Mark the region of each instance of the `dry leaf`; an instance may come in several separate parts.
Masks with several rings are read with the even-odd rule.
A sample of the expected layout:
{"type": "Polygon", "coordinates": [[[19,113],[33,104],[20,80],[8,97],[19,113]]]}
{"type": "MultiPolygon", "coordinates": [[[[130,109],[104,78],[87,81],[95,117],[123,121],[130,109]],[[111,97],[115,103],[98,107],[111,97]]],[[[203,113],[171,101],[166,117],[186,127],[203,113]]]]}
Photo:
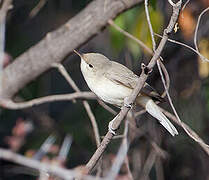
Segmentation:
{"type": "Polygon", "coordinates": [[[180,29],[181,29],[182,33],[186,40],[187,39],[191,39],[193,37],[194,29],[195,31],[196,22],[192,14],[192,12],[189,8],[185,8],[184,10],[179,17],[179,21],[178,21],[180,29]]]}

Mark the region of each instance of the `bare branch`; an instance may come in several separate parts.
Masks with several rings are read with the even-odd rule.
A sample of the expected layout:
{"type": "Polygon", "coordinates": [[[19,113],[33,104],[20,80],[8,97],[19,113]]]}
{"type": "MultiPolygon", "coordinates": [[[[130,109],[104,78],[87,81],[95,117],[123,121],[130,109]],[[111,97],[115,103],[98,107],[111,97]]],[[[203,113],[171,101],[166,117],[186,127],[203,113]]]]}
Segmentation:
{"type": "Polygon", "coordinates": [[[191,0],[187,0],[183,6],[182,7],[182,18],[183,16],[183,12],[185,8],[190,1],[191,0]]]}
{"type": "Polygon", "coordinates": [[[90,106],[87,101],[84,101],[83,104],[88,114],[89,118],[90,118],[94,133],[96,141],[97,148],[98,146],[99,148],[99,146],[101,142],[99,132],[98,126],[96,120],[92,111],[90,107],[90,106]]]}
{"type": "Polygon", "coordinates": [[[6,24],[6,16],[9,9],[11,9],[12,4],[12,0],[5,0],[2,2],[2,6],[0,10],[0,92],[1,92],[3,87],[2,80],[2,76],[1,76],[3,69],[4,64],[5,48],[5,32],[6,26],[5,28],[6,24]]]}
{"type": "Polygon", "coordinates": [[[154,33],[151,22],[148,8],[148,0],[145,0],[145,11],[148,25],[150,32],[152,42],[153,50],[154,52],[156,48],[156,43],[154,37],[154,33]]]}
{"type": "Polygon", "coordinates": [[[113,114],[114,115],[118,114],[117,113],[117,112],[105,103],[101,100],[98,99],[98,103],[105,109],[109,112],[113,114]]]}
{"type": "Polygon", "coordinates": [[[175,2],[174,4],[172,0],[168,0],[168,2],[169,2],[171,6],[175,6],[175,2]]]}
{"type": "Polygon", "coordinates": [[[169,156],[169,154],[164,150],[160,147],[159,146],[155,141],[151,140],[149,140],[152,147],[155,151],[158,156],[164,159],[168,158],[169,156]]]}
{"type": "Polygon", "coordinates": [[[32,18],[36,16],[44,6],[46,4],[47,0],[40,0],[37,5],[33,8],[29,15],[30,18],[32,18]]]}
{"type": "Polygon", "coordinates": [[[126,166],[128,178],[127,180],[134,180],[133,177],[132,173],[131,172],[129,164],[129,160],[127,156],[124,161],[125,166],[126,166]]]}
{"type": "Polygon", "coordinates": [[[0,21],[1,25],[3,21],[4,23],[8,10],[10,10],[12,7],[12,1],[14,0],[3,0],[1,9],[0,10],[0,21]]]}
{"type": "MultiPolygon", "coordinates": [[[[165,66],[162,62],[163,61],[158,61],[160,65],[165,76],[166,87],[168,91],[170,87],[170,78],[167,70],[165,66]]],[[[164,97],[166,96],[166,89],[161,96],[164,97]]]]}
{"type": "Polygon", "coordinates": [[[140,175],[140,180],[147,180],[147,178],[151,170],[151,169],[153,166],[155,162],[157,156],[156,155],[155,149],[154,151],[153,148],[150,152],[148,157],[144,165],[141,176],[140,175]]]}
{"type": "Polygon", "coordinates": [[[79,88],[77,86],[73,80],[69,75],[65,68],[62,64],[58,63],[53,63],[52,66],[53,67],[57,69],[58,69],[58,70],[67,81],[69,84],[75,91],[80,92],[79,88]]]}
{"type": "Polygon", "coordinates": [[[163,168],[162,159],[161,161],[160,157],[157,157],[155,161],[155,168],[157,180],[164,180],[165,179],[164,176],[163,168]]]}
{"type": "Polygon", "coordinates": [[[67,136],[65,137],[59,152],[59,154],[57,158],[59,161],[63,163],[66,162],[68,155],[70,149],[72,144],[73,140],[72,136],[68,134],[69,135],[65,135],[67,136]]]}
{"type": "Polygon", "coordinates": [[[163,75],[159,61],[157,61],[157,65],[160,73],[162,82],[163,82],[164,88],[165,88],[167,97],[168,97],[169,103],[170,104],[173,111],[175,115],[179,121],[180,123],[181,121],[177,113],[177,111],[176,111],[171,98],[167,88],[165,80],[163,75]]]}
{"type": "Polygon", "coordinates": [[[126,156],[127,156],[127,154],[129,147],[129,143],[127,138],[128,132],[128,120],[126,120],[125,125],[124,133],[124,137],[118,152],[113,164],[108,174],[106,179],[116,179],[116,178],[119,173],[119,171],[124,161],[126,156]]]}
{"type": "Polygon", "coordinates": [[[135,41],[136,42],[143,48],[148,52],[151,54],[153,54],[153,51],[148,47],[140,40],[135,37],[129,33],[125,31],[122,29],[111,20],[109,20],[108,23],[120,32],[129,38],[135,41]]]}
{"type": "MultiPolygon", "coordinates": [[[[197,44],[197,34],[199,26],[200,21],[203,14],[209,10],[209,7],[207,8],[201,12],[201,13],[198,18],[197,24],[195,30],[194,37],[194,41],[195,47],[199,54],[200,54],[197,44]]],[[[200,56],[201,59],[205,61],[209,62],[209,60],[206,58],[202,58],[202,56],[200,56]]]]}
{"type": "MultiPolygon", "coordinates": [[[[173,43],[178,44],[187,48],[191,50],[197,54],[201,59],[205,61],[209,61],[206,57],[203,56],[200,52],[188,45],[184,43],[174,40],[169,38],[168,41],[173,43]]],[[[155,34],[155,35],[161,38],[162,38],[162,36],[156,33],[155,34]]]]}
{"type": "Polygon", "coordinates": [[[5,99],[1,99],[0,104],[2,107],[10,109],[20,109],[27,108],[39,105],[45,103],[60,101],[66,101],[73,100],[78,98],[87,99],[96,99],[96,95],[91,92],[75,92],[77,93],[66,94],[56,95],[52,95],[39,98],[38,98],[24,102],[14,102],[11,100],[5,99]]]}

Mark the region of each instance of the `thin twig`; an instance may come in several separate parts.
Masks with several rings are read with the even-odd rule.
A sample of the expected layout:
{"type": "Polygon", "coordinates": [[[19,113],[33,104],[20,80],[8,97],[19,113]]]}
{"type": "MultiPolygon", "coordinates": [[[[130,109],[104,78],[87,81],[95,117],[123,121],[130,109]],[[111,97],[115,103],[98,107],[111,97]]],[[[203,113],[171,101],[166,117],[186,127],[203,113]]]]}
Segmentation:
{"type": "MultiPolygon", "coordinates": [[[[145,0],[145,10],[147,21],[149,28],[150,33],[152,40],[153,51],[155,52],[156,48],[156,43],[154,37],[154,33],[151,22],[148,8],[148,0],[145,0]]],[[[167,89],[169,89],[170,81],[170,79],[167,71],[164,65],[163,64],[162,62],[161,65],[163,67],[166,77],[166,85],[167,89]]],[[[166,94],[166,89],[165,91],[162,96],[165,96],[166,94]]],[[[158,61],[156,62],[160,62],[162,61],[158,61]]]]}
{"type": "Polygon", "coordinates": [[[175,2],[174,4],[172,0],[168,0],[168,1],[170,4],[170,5],[174,7],[175,6],[175,2]]]}
{"type": "Polygon", "coordinates": [[[127,156],[127,153],[129,148],[129,144],[127,136],[128,134],[128,120],[125,121],[124,137],[118,152],[113,164],[108,174],[106,179],[108,180],[111,179],[116,179],[116,178],[119,173],[119,171],[124,161],[126,156],[127,156]]]}
{"type": "Polygon", "coordinates": [[[109,112],[113,114],[114,115],[118,114],[117,113],[117,112],[105,103],[101,100],[99,99],[97,100],[100,105],[109,112]]]}
{"type": "Polygon", "coordinates": [[[91,121],[95,137],[97,148],[98,148],[101,142],[99,132],[98,126],[94,115],[90,107],[90,106],[87,101],[84,101],[83,104],[91,121]]]}
{"type": "Polygon", "coordinates": [[[154,152],[156,151],[152,149],[150,152],[148,157],[144,165],[141,175],[139,179],[142,180],[147,180],[147,178],[155,162],[155,160],[157,156],[156,152],[154,152]]]}
{"type": "Polygon", "coordinates": [[[73,140],[72,136],[68,134],[69,135],[65,135],[67,136],[65,137],[59,152],[59,154],[57,158],[59,161],[63,163],[67,161],[66,160],[68,156],[69,151],[71,147],[73,140]]]}
{"type": "Polygon", "coordinates": [[[8,99],[1,99],[0,104],[2,107],[10,109],[20,109],[27,108],[39,105],[45,103],[60,101],[68,101],[80,98],[81,99],[96,99],[96,97],[94,93],[85,91],[87,92],[79,92],[67,94],[55,95],[51,95],[43,97],[38,98],[24,102],[13,102],[12,100],[8,99]]]}
{"type": "Polygon", "coordinates": [[[169,154],[158,145],[155,141],[151,140],[149,140],[152,147],[155,151],[158,156],[164,159],[168,158],[169,156],[169,154]]]}
{"type": "Polygon", "coordinates": [[[157,61],[158,70],[159,70],[162,82],[163,82],[164,88],[165,88],[167,97],[168,97],[169,103],[170,104],[173,111],[179,121],[180,123],[181,121],[177,113],[177,111],[176,111],[171,98],[167,88],[166,84],[162,71],[160,64],[160,63],[161,62],[157,61]]]}
{"type": "MultiPolygon", "coordinates": [[[[178,44],[187,48],[191,50],[196,53],[196,54],[200,56],[201,59],[205,61],[209,61],[209,59],[208,59],[201,54],[200,52],[188,45],[184,43],[174,40],[169,38],[168,41],[173,43],[178,44]]],[[[156,33],[155,34],[155,35],[161,38],[162,38],[162,36],[156,33]]]]}
{"type": "Polygon", "coordinates": [[[49,151],[52,146],[56,140],[56,137],[54,135],[50,135],[44,142],[39,149],[33,156],[34,159],[39,160],[43,158],[49,151]]]}
{"type": "Polygon", "coordinates": [[[182,11],[181,9],[182,13],[182,18],[183,16],[183,12],[185,8],[190,1],[191,0],[187,0],[183,6],[182,7],[182,11]]]}
{"type": "MultiPolygon", "coordinates": [[[[88,102],[84,100],[83,103],[85,109],[90,119],[93,129],[95,137],[97,147],[99,147],[101,141],[100,138],[99,131],[95,116],[94,115],[88,102]]],[[[58,70],[72,87],[76,92],[81,92],[80,90],[75,83],[68,73],[63,65],[59,63],[54,63],[53,66],[54,67],[58,69],[58,70]]]]}
{"type": "MultiPolygon", "coordinates": [[[[209,7],[207,8],[201,12],[201,13],[198,18],[197,24],[195,29],[194,38],[194,42],[196,50],[199,52],[200,55],[200,53],[197,45],[197,34],[199,26],[200,21],[203,14],[209,10],[209,7]]],[[[202,58],[202,56],[200,56],[201,59],[205,61],[209,62],[209,60],[206,58],[202,58]]]]}
{"type": "Polygon", "coordinates": [[[150,32],[152,42],[153,50],[154,52],[156,48],[156,43],[154,37],[154,33],[151,22],[148,8],[148,0],[145,0],[145,11],[148,25],[150,32]]]}
{"type": "Polygon", "coordinates": [[[165,178],[164,179],[163,167],[162,160],[159,158],[161,157],[157,157],[155,161],[155,168],[157,180],[164,180],[165,178]]]}
{"type": "Polygon", "coordinates": [[[109,20],[108,23],[116,29],[123,34],[136,42],[143,48],[148,52],[151,54],[153,54],[152,50],[146,46],[143,42],[135,37],[129,33],[120,28],[119,26],[115,24],[113,20],[109,20]]]}
{"type": "Polygon", "coordinates": [[[129,164],[129,160],[127,156],[124,161],[125,166],[127,171],[128,179],[126,180],[134,180],[133,176],[131,172],[129,164]]]}
{"type": "Polygon", "coordinates": [[[47,0],[40,0],[38,4],[33,8],[29,15],[30,18],[32,18],[36,16],[44,6],[46,4],[47,0]]]}
{"type": "MultiPolygon", "coordinates": [[[[170,78],[167,70],[165,66],[162,61],[158,61],[160,64],[162,70],[165,76],[166,87],[169,91],[170,85],[170,78]]],[[[166,96],[166,89],[162,94],[161,96],[164,97],[166,96]]]]}

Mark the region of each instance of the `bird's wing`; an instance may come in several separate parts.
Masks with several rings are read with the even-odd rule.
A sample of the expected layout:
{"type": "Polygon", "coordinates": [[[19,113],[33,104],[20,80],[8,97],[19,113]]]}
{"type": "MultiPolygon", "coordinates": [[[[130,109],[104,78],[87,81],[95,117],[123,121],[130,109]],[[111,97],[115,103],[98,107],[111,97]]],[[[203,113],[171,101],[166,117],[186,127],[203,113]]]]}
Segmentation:
{"type": "MultiPolygon", "coordinates": [[[[105,77],[110,80],[117,84],[120,84],[127,87],[128,88],[133,89],[135,88],[139,77],[126,67],[123,65],[119,63],[112,61],[112,65],[111,66],[105,73],[105,77]]],[[[141,89],[140,93],[148,96],[152,98],[155,100],[162,102],[163,100],[163,98],[157,93],[155,89],[151,87],[148,83],[145,83],[143,88],[141,89]]]]}
{"type": "Polygon", "coordinates": [[[117,84],[120,84],[126,86],[127,88],[134,89],[136,85],[137,81],[137,80],[139,77],[126,67],[123,65],[119,63],[112,61],[111,66],[105,73],[105,77],[110,80],[117,84]]]}

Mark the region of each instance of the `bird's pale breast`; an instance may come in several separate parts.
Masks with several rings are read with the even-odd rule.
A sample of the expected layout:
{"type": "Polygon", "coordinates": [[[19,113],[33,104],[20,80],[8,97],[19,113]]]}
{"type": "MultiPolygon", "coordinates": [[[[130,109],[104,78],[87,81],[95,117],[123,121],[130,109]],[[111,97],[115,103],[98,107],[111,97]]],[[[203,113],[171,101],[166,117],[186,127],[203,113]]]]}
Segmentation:
{"type": "Polygon", "coordinates": [[[86,77],[85,79],[90,89],[99,97],[104,101],[108,103],[113,104],[119,106],[123,106],[124,98],[130,95],[132,91],[132,89],[126,87],[120,84],[117,84],[106,78],[105,77],[97,79],[96,81],[92,80],[92,78],[90,78],[86,77]]]}

